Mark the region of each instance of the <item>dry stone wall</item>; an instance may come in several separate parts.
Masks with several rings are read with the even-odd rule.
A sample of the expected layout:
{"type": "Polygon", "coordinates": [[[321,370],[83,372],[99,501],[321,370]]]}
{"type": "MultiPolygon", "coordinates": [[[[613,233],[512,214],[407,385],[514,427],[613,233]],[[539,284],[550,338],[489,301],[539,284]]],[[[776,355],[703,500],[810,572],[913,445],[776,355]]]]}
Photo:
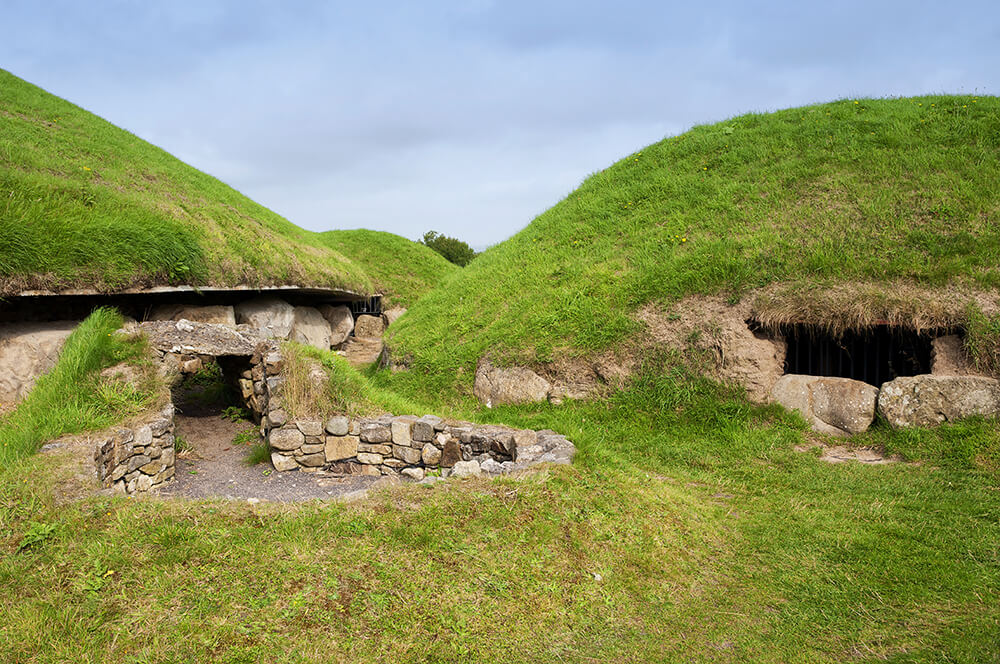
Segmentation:
{"type": "Polygon", "coordinates": [[[129,494],[145,492],[161,485],[173,477],[175,472],[174,409],[172,403],[147,420],[131,427],[118,428],[106,438],[98,441],[94,456],[98,480],[107,488],[113,487],[121,492],[129,494]]]}

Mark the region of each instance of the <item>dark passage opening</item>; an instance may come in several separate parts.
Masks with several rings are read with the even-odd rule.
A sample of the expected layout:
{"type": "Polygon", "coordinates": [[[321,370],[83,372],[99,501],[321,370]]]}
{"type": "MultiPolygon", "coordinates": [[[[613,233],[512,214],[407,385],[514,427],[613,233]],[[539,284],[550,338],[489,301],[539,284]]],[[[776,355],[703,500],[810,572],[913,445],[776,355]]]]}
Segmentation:
{"type": "Polygon", "coordinates": [[[942,332],[937,330],[922,333],[909,329],[880,325],[864,330],[849,330],[837,337],[813,326],[798,324],[785,326],[781,329],[787,343],[785,373],[848,378],[865,382],[877,387],[898,377],[931,373],[932,340],[942,332]]]}

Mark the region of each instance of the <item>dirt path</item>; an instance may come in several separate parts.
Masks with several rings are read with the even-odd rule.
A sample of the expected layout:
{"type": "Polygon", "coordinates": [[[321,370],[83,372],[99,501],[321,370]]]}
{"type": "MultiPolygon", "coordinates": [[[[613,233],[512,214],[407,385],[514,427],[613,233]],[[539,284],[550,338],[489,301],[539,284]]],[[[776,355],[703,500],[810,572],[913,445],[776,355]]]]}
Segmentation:
{"type": "Polygon", "coordinates": [[[234,422],[222,417],[217,413],[189,413],[175,415],[175,433],[192,445],[192,450],[177,458],[175,478],[158,491],[158,495],[191,498],[221,498],[278,502],[287,502],[341,497],[370,487],[378,478],[362,477],[341,477],[322,473],[276,472],[267,461],[250,467],[244,462],[250,451],[250,444],[233,444],[234,436],[253,425],[245,421],[234,422]]]}

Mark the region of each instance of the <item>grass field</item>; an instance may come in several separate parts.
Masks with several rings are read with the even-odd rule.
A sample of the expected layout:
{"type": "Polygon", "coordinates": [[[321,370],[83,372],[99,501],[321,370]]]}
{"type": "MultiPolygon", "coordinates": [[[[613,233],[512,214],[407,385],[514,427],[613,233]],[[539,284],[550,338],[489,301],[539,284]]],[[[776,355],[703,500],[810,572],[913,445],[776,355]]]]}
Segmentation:
{"type": "Polygon", "coordinates": [[[59,494],[59,458],[30,456],[0,473],[0,576],[6,598],[0,607],[0,654],[7,662],[326,662],[330,661],[625,662],[996,662],[1000,646],[1000,489],[997,473],[981,460],[998,454],[995,422],[983,444],[939,464],[936,450],[960,428],[914,433],[906,451],[923,464],[832,465],[793,448],[805,440],[801,422],[773,407],[752,406],[732,391],[679,370],[644,374],[608,402],[464,412],[467,416],[565,432],[581,448],[575,464],[523,479],[453,481],[431,488],[413,485],[392,489],[362,503],[285,506],[94,497],[68,503],[59,494]]]}
{"type": "Polygon", "coordinates": [[[94,288],[103,291],[168,284],[213,285],[298,285],[343,288],[362,293],[386,292],[392,300],[398,284],[393,268],[399,267],[399,299],[404,303],[431,287],[452,268],[428,248],[389,233],[363,235],[353,232],[325,236],[301,229],[216,179],[189,166],[160,149],[67,102],[0,69],[0,296],[28,289],[94,288]],[[373,239],[375,246],[367,246],[363,239],[373,239]]]}

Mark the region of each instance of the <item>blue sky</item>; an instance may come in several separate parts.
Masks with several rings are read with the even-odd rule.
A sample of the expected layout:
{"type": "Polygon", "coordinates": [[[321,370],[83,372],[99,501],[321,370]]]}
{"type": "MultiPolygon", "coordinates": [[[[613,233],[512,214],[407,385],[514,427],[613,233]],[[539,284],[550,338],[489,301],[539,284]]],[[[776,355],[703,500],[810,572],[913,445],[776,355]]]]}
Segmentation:
{"type": "Polygon", "coordinates": [[[315,230],[367,227],[416,238],[431,228],[481,247],[504,240],[568,193],[586,177],[638,148],[697,125],[750,111],[763,111],[845,97],[909,95],[944,92],[997,94],[1000,87],[1000,5],[994,2],[716,2],[560,1],[350,2],[133,0],[81,2],[3,0],[0,66],[133,132],[233,186],[301,226],[315,230]]]}

